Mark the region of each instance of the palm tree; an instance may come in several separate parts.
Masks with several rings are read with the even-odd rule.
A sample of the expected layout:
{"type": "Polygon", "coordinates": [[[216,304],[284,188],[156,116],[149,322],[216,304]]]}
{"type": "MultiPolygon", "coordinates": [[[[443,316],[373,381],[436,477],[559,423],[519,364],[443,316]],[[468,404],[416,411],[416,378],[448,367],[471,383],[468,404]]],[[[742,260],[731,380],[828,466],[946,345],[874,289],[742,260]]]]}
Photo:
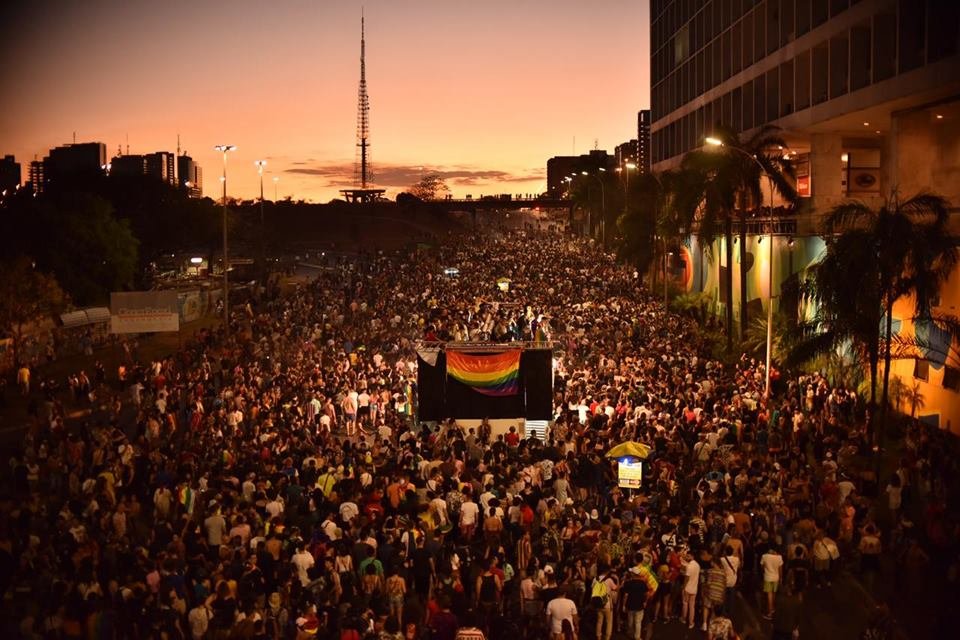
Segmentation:
{"type": "MultiPolygon", "coordinates": [[[[794,173],[791,162],[781,152],[786,143],[775,126],[765,125],[747,139],[741,139],[735,131],[725,127],[719,127],[709,139],[716,142],[720,149],[701,149],[687,153],[682,162],[682,167],[688,175],[685,179],[685,190],[678,200],[678,209],[688,214],[694,210],[701,242],[710,243],[722,227],[726,242],[726,260],[728,268],[723,284],[728,302],[726,313],[728,350],[732,350],[733,316],[732,298],[733,230],[734,215],[738,216],[741,252],[745,251],[748,200],[757,203],[762,201],[762,178],[766,175],[772,189],[788,202],[795,203],[798,195],[793,185],[794,173]]],[[[741,335],[746,335],[748,323],[746,262],[741,260],[740,273],[741,295],[741,335]]]]}
{"type": "Polygon", "coordinates": [[[885,326],[882,337],[884,362],[882,407],[887,407],[893,339],[892,326],[894,303],[903,297],[914,296],[914,319],[922,319],[946,326],[947,330],[956,335],[957,328],[950,319],[934,315],[930,303],[960,261],[960,248],[957,237],[948,232],[948,203],[943,197],[926,193],[922,193],[902,202],[896,194],[875,213],[862,203],[854,202],[836,207],[826,219],[826,231],[831,232],[854,228],[866,228],[869,232],[876,252],[877,272],[885,326]]]}
{"type": "MultiPolygon", "coordinates": [[[[947,202],[940,196],[923,193],[904,201],[895,196],[876,212],[858,201],[837,206],[827,214],[822,231],[827,240],[826,252],[813,267],[811,276],[802,286],[803,291],[816,305],[815,317],[798,325],[801,339],[791,355],[790,361],[801,362],[819,354],[851,348],[870,368],[870,408],[877,407],[876,391],[881,356],[885,364],[880,407],[885,410],[889,393],[890,366],[895,340],[892,330],[893,306],[899,299],[914,296],[914,318],[927,321],[955,336],[960,336],[960,324],[954,318],[933,313],[929,302],[960,262],[958,239],[947,232],[947,202]]],[[[883,429],[874,432],[880,439],[883,429]]]]}
{"type": "Polygon", "coordinates": [[[653,173],[647,173],[631,180],[629,186],[629,196],[625,197],[625,211],[617,219],[617,226],[623,236],[623,240],[618,247],[618,255],[636,266],[640,274],[645,274],[655,259],[656,254],[655,237],[657,229],[657,215],[662,206],[662,202],[665,196],[661,183],[653,173]]]}
{"type": "Polygon", "coordinates": [[[911,410],[911,417],[916,419],[916,413],[918,409],[923,409],[925,405],[925,399],[918,382],[914,382],[912,386],[906,387],[904,394],[905,400],[910,404],[911,410]]]}

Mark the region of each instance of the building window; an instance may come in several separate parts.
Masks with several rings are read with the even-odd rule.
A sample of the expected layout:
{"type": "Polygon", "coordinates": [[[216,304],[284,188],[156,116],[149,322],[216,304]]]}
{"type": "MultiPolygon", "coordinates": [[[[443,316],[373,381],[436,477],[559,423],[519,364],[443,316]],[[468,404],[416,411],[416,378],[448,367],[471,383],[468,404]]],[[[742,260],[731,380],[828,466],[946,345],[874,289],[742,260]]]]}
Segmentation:
{"type": "Polygon", "coordinates": [[[812,92],[813,104],[815,105],[824,102],[828,99],[829,60],[829,48],[827,43],[821,43],[813,49],[812,92]]]}
{"type": "Polygon", "coordinates": [[[925,16],[923,4],[918,5],[913,2],[901,0],[899,6],[899,45],[898,52],[899,64],[898,73],[903,73],[924,65],[925,16]]]}
{"type": "Polygon", "coordinates": [[[944,388],[957,392],[960,392],[960,369],[949,366],[946,365],[942,384],[944,388]]]}
{"type": "Polygon", "coordinates": [[[689,25],[684,25],[677,33],[674,40],[674,66],[677,66],[681,63],[688,57],[690,52],[689,39],[689,25]]]}
{"type": "Polygon", "coordinates": [[[849,70],[849,41],[846,33],[830,39],[830,98],[832,99],[848,93],[849,70]]]}
{"type": "Polygon", "coordinates": [[[927,62],[931,63],[957,53],[958,35],[958,29],[960,29],[960,4],[953,2],[933,2],[928,5],[929,9],[928,18],[928,51],[927,62]]]}
{"type": "Polygon", "coordinates": [[[851,28],[850,55],[850,70],[851,90],[855,91],[870,84],[871,70],[871,26],[869,21],[851,28]]]}
{"type": "Polygon", "coordinates": [[[828,14],[828,0],[813,0],[812,9],[812,27],[816,27],[825,22],[828,14]]]}
{"type": "Polygon", "coordinates": [[[810,0],[797,0],[796,5],[796,32],[798,37],[810,31],[811,5],[810,0]]]}
{"type": "Polygon", "coordinates": [[[925,381],[929,381],[929,363],[927,360],[915,359],[914,378],[925,381]]]}

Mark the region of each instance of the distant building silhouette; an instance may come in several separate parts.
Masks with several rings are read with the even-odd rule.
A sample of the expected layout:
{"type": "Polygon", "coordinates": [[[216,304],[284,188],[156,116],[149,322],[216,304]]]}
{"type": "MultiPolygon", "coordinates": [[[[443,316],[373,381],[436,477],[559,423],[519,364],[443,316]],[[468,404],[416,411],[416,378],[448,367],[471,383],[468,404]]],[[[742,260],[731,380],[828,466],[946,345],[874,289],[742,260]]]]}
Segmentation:
{"type": "Polygon", "coordinates": [[[579,174],[583,171],[594,172],[602,168],[610,172],[617,166],[615,156],[610,155],[604,150],[595,149],[586,154],[578,156],[555,156],[547,161],[547,186],[549,194],[553,197],[561,197],[566,190],[567,185],[564,179],[572,174],[579,174]]]}
{"type": "Polygon", "coordinates": [[[638,164],[638,140],[633,139],[616,146],[614,152],[616,167],[621,168],[628,163],[638,164]]]}
{"type": "Polygon", "coordinates": [[[47,185],[83,175],[91,175],[101,171],[106,164],[106,146],[100,142],[88,142],[68,144],[51,149],[48,156],[43,160],[44,168],[43,182],[47,185]]]}
{"type": "Polygon", "coordinates": [[[638,150],[636,163],[638,167],[638,173],[648,173],[651,167],[650,136],[651,110],[641,110],[638,114],[638,150]]]}
{"type": "Polygon", "coordinates": [[[115,176],[137,176],[145,174],[145,160],[143,155],[138,155],[128,154],[126,155],[119,155],[112,158],[110,164],[110,175],[115,176]]]}
{"type": "Polygon", "coordinates": [[[15,189],[21,184],[21,166],[16,161],[13,155],[6,155],[0,162],[0,191],[10,191],[15,189]]]}
{"type": "Polygon", "coordinates": [[[185,154],[177,156],[177,172],[179,188],[185,190],[188,196],[197,198],[202,197],[202,170],[199,164],[194,161],[190,156],[185,154]]]}
{"type": "Polygon", "coordinates": [[[146,175],[156,178],[173,186],[177,185],[176,176],[174,172],[174,153],[159,151],[149,154],[140,155],[136,154],[119,155],[114,157],[110,163],[110,174],[115,176],[124,175],[146,175]]]}

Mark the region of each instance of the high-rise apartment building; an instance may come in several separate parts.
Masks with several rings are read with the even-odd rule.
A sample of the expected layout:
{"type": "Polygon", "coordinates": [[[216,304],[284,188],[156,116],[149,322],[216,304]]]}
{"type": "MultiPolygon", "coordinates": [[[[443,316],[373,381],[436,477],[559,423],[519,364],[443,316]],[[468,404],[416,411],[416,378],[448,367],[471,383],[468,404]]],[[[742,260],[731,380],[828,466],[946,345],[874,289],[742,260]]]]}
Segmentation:
{"type": "Polygon", "coordinates": [[[177,171],[179,187],[187,192],[190,197],[202,197],[202,170],[199,164],[194,161],[190,156],[185,155],[181,155],[177,157],[177,171]]]}
{"type": "Polygon", "coordinates": [[[34,194],[42,193],[44,191],[46,174],[45,173],[45,166],[42,161],[34,160],[29,164],[28,183],[34,194]]]}
{"type": "Polygon", "coordinates": [[[638,112],[638,134],[637,141],[638,145],[637,158],[638,173],[646,173],[650,171],[651,164],[650,143],[650,123],[651,111],[649,109],[638,112]]]}
{"type": "MultiPolygon", "coordinates": [[[[738,317],[744,299],[753,318],[772,298],[777,301],[781,282],[806,268],[821,254],[825,243],[818,234],[820,217],[834,206],[855,199],[876,208],[894,193],[904,199],[924,190],[941,194],[953,202],[953,228],[960,231],[960,58],[960,3],[955,0],[651,0],[651,164],[655,171],[677,168],[686,152],[702,147],[706,137],[722,125],[748,136],[766,123],[779,127],[789,147],[781,151],[795,160],[798,192],[809,199],[799,213],[752,221],[748,228],[749,240],[735,247],[735,264],[726,264],[722,238],[712,246],[715,263],[694,233],[679,250],[682,265],[672,275],[684,289],[712,294],[718,314],[730,303],[738,317]],[[737,277],[730,300],[719,283],[726,269],[746,270],[746,290],[742,291],[737,277]]],[[[922,357],[895,361],[891,371],[909,386],[918,383],[927,405],[920,418],[960,433],[960,345],[942,340],[922,357]]],[[[911,300],[894,307],[895,322],[905,336],[937,333],[912,321],[911,300]]],[[[960,271],[954,273],[936,302],[946,312],[960,307],[960,271]]],[[[764,207],[771,204],[764,184],[764,207]]]]}

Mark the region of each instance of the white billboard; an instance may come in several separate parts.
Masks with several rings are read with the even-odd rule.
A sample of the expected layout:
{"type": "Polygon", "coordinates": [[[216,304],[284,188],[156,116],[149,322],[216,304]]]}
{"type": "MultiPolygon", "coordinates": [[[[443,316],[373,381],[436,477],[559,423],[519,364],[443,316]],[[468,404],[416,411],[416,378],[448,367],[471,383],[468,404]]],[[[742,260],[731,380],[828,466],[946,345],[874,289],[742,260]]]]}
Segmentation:
{"type": "Polygon", "coordinates": [[[179,314],[178,295],[176,291],[149,291],[145,292],[111,292],[111,333],[142,333],[179,331],[179,314]]]}

